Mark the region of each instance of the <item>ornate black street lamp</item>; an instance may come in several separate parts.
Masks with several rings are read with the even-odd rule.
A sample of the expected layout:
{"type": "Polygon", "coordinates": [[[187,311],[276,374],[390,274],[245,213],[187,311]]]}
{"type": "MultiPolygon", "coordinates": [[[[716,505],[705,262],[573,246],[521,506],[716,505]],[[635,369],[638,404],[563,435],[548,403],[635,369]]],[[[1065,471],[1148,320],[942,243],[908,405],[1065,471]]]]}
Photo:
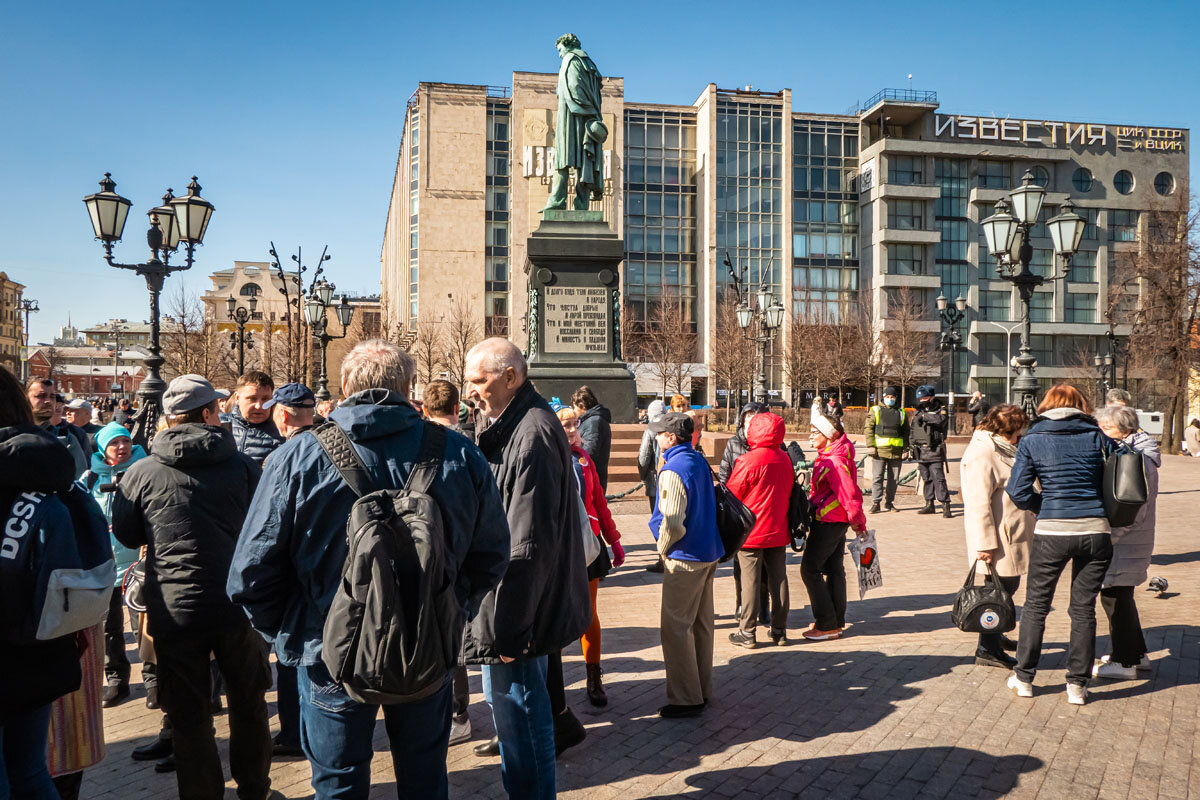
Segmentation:
{"type": "Polygon", "coordinates": [[[22,381],[28,381],[30,376],[29,371],[28,359],[29,355],[29,317],[31,313],[36,313],[40,311],[37,300],[26,298],[22,298],[17,307],[18,313],[24,313],[23,339],[24,351],[22,355],[21,375],[22,381]]]}
{"type": "Polygon", "coordinates": [[[150,227],[146,235],[151,256],[148,262],[136,264],[124,264],[113,261],[113,245],[121,240],[131,202],[115,193],[115,183],[108,172],[100,182],[101,191],[84,198],[96,238],[102,241],[105,252],[105,260],[112,267],[134,271],[145,279],[150,294],[151,330],[150,354],[144,361],[148,373],[138,389],[141,406],[135,418],[133,438],[136,443],[145,445],[153,438],[161,408],[161,399],[166,386],[158,370],[163,363],[160,348],[160,322],[159,301],[165,278],[172,273],[189,269],[193,264],[194,248],[201,245],[214,209],[213,205],[200,196],[201,189],[194,175],[188,186],[188,196],[175,198],[169,188],[163,198],[163,204],[148,211],[150,227]],[[180,266],[171,266],[170,259],[180,244],[186,245],[186,263],[180,266]]]}
{"type": "Polygon", "coordinates": [[[951,306],[945,295],[940,295],[935,299],[940,318],[948,327],[941,335],[939,346],[942,351],[949,353],[949,374],[948,395],[949,417],[949,433],[956,434],[956,412],[954,400],[956,353],[964,349],[962,337],[958,325],[964,318],[968,302],[960,294],[951,306]]]}
{"type": "MultiPolygon", "coordinates": [[[[747,284],[745,298],[741,300],[736,311],[737,322],[745,337],[756,344],[756,371],[754,393],[755,401],[766,404],[769,397],[766,381],[766,347],[774,338],[783,321],[784,308],[767,285],[767,277],[770,271],[769,267],[761,273],[759,286],[753,297],[747,284]]],[[[725,262],[734,286],[735,294],[741,299],[743,280],[737,274],[727,254],[725,262]]]]}
{"type": "Polygon", "coordinates": [[[1017,288],[1022,304],[1021,346],[1016,360],[1018,374],[1013,386],[1027,415],[1032,419],[1035,414],[1038,387],[1035,372],[1037,362],[1031,351],[1030,338],[1031,333],[1030,304],[1035,290],[1042,285],[1066,277],[1072,257],[1077,250],[1087,221],[1072,211],[1074,207],[1069,198],[1064,202],[1060,213],[1047,222],[1054,249],[1063,263],[1063,272],[1045,276],[1034,273],[1029,269],[1033,251],[1029,233],[1037,221],[1046,192],[1036,184],[1031,170],[1022,177],[1022,185],[1011,192],[1011,206],[1016,216],[1009,213],[1010,203],[1003,198],[996,203],[994,214],[981,222],[989,251],[996,261],[998,278],[1011,282],[1017,288]]]}
{"type": "Polygon", "coordinates": [[[319,401],[329,400],[331,396],[327,387],[327,346],[330,341],[345,338],[355,310],[343,295],[338,303],[333,304],[334,285],[321,278],[310,288],[305,304],[305,312],[314,340],[320,348],[320,362],[319,387],[315,395],[319,401]],[[334,336],[328,332],[328,310],[331,306],[335,309],[337,317],[343,328],[343,334],[334,336]]]}
{"type": "Polygon", "coordinates": [[[230,333],[230,347],[237,350],[238,356],[238,374],[242,375],[245,371],[245,349],[252,349],[254,345],[253,333],[245,330],[246,325],[253,317],[257,303],[257,296],[253,294],[248,296],[247,307],[238,306],[236,298],[232,296],[228,297],[226,302],[229,319],[235,323],[236,331],[230,333]]]}

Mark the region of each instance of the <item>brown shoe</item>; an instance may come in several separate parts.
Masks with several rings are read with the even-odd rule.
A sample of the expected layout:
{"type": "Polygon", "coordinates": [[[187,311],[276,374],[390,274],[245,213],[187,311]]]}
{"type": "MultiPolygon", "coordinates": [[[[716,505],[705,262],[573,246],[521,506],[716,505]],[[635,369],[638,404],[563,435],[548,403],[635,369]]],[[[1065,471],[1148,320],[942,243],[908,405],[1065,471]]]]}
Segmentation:
{"type": "Polygon", "coordinates": [[[594,707],[606,707],[608,700],[602,681],[602,671],[599,664],[586,664],[586,690],[589,701],[594,707]]]}
{"type": "Polygon", "coordinates": [[[811,641],[819,641],[834,640],[840,638],[842,634],[842,629],[825,630],[817,629],[815,625],[801,633],[804,638],[811,641]]]}

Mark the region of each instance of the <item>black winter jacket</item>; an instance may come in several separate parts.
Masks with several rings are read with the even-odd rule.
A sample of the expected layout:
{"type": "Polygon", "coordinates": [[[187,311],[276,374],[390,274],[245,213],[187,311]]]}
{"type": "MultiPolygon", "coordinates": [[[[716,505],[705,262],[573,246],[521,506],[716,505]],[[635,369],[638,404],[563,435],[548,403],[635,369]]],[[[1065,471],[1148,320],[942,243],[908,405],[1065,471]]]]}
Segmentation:
{"type": "Polygon", "coordinates": [[[496,421],[478,434],[478,443],[491,468],[499,488],[510,530],[511,554],[504,580],[483,599],[479,613],[464,632],[464,661],[471,664],[496,663],[500,655],[512,658],[532,658],[559,650],[578,639],[590,624],[592,616],[572,460],[562,424],[528,380],[496,421]]]}
{"type": "Polygon", "coordinates": [[[229,415],[235,444],[238,451],[250,457],[260,468],[267,457],[285,441],[272,420],[268,418],[265,422],[256,424],[249,423],[242,415],[236,404],[229,415]]]}
{"type": "Polygon", "coordinates": [[[926,405],[918,404],[910,428],[911,434],[910,443],[915,461],[923,463],[943,462],[946,457],[946,439],[948,428],[948,418],[945,406],[940,399],[934,398],[926,405]]]}
{"type": "Polygon", "coordinates": [[[607,489],[611,444],[611,412],[604,405],[597,405],[589,410],[579,418],[579,433],[583,443],[583,447],[591,457],[598,474],[602,488],[607,489]]]}
{"type": "Polygon", "coordinates": [[[986,398],[981,396],[980,398],[971,400],[968,404],[967,410],[972,416],[972,423],[974,427],[978,427],[980,423],[990,409],[990,404],[986,398]]]}
{"type": "Polygon", "coordinates": [[[226,597],[226,586],[237,537],[261,474],[253,459],[238,452],[232,436],[220,427],[189,423],[166,429],[155,437],[150,457],[141,460],[126,472],[113,503],[112,529],[114,537],[127,547],[149,547],[144,592],[152,635],[161,638],[181,637],[189,632],[219,630],[245,621],[245,615],[226,597]]]}
{"type": "Polygon", "coordinates": [[[718,470],[718,480],[722,483],[726,482],[731,474],[737,459],[749,452],[749,447],[746,437],[745,421],[748,414],[753,413],[760,413],[767,410],[767,406],[753,401],[746,404],[739,410],[738,421],[734,435],[727,441],[718,470]]]}

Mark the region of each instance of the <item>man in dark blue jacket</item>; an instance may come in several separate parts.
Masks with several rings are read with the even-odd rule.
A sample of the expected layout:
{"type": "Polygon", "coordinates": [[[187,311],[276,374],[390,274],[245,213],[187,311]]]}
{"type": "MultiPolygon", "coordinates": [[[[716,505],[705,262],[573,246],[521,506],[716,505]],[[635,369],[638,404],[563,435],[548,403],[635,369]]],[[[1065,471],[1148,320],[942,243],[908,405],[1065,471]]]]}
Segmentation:
{"type": "MultiPolygon", "coordinates": [[[[346,524],[355,497],[313,435],[292,438],[270,457],[240,536],[228,582],[228,595],[245,609],[254,627],[272,643],[281,663],[298,667],[304,751],[311,765],[316,798],[365,797],[369,792],[373,734],[379,706],[357,703],[331,677],[321,659],[323,626],[341,577],[347,553],[346,524]]],[[[414,367],[412,359],[394,344],[372,339],[356,345],[342,362],[341,385],[346,399],[329,417],[344,429],[378,488],[400,488],[410,474],[426,424],[406,400],[414,367]]],[[[480,613],[480,603],[504,576],[509,556],[509,534],[497,486],[480,451],[462,436],[448,430],[441,470],[430,491],[443,517],[448,572],[467,623],[480,613]]],[[[383,706],[400,798],[445,798],[447,794],[446,758],[451,718],[451,676],[447,672],[445,685],[433,695],[417,702],[383,706]]]]}
{"type": "Polygon", "coordinates": [[[229,416],[235,441],[238,451],[250,457],[261,467],[265,460],[284,440],[271,417],[271,403],[275,387],[272,379],[266,373],[250,370],[239,378],[236,387],[236,404],[229,416]]]}

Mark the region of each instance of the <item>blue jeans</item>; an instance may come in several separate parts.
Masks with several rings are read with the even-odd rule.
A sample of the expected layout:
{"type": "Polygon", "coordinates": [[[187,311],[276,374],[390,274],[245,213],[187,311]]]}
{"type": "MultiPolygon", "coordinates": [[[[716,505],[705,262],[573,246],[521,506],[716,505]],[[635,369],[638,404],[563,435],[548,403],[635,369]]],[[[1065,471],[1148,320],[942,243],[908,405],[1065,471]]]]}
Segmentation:
{"type": "MultiPolygon", "coordinates": [[[[324,664],[297,668],[300,702],[300,742],[311,766],[316,800],[366,800],[370,789],[373,734],[379,706],[355,702],[330,676],[324,664]]],[[[443,687],[432,696],[416,702],[383,706],[385,725],[390,744],[395,775],[397,796],[402,800],[446,800],[448,793],[446,764],[452,709],[452,677],[448,673],[443,687]]]]}
{"type": "Polygon", "coordinates": [[[40,708],[8,717],[0,727],[0,800],[58,800],[59,795],[49,775],[46,759],[50,714],[50,704],[40,708]]]}
{"type": "Polygon", "coordinates": [[[500,746],[503,784],[511,800],[548,800],[556,797],[554,724],[546,684],[547,658],[543,656],[504,664],[486,665],[482,668],[484,696],[491,708],[500,746]]]}

